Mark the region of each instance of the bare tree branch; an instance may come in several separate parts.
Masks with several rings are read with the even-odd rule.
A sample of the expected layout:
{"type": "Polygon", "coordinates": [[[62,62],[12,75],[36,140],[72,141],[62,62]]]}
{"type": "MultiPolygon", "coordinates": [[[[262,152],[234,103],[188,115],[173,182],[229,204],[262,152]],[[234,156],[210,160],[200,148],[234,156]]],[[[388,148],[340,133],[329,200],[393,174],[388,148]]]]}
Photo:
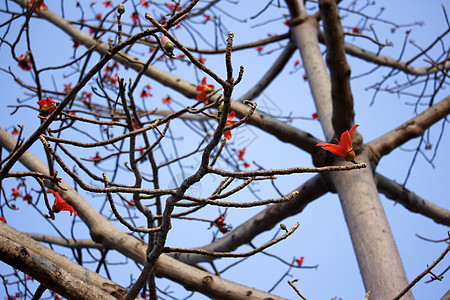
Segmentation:
{"type": "Polygon", "coordinates": [[[421,136],[427,128],[444,118],[450,113],[450,95],[436,104],[432,106],[420,114],[386,134],[372,141],[367,144],[373,153],[377,163],[381,158],[381,157],[388,154],[401,145],[414,138],[421,136]]]}
{"type": "Polygon", "coordinates": [[[450,227],[450,211],[437,206],[425,200],[417,195],[411,191],[407,189],[400,184],[393,181],[377,173],[376,176],[377,183],[377,187],[380,193],[384,194],[386,197],[399,203],[409,210],[413,212],[418,213],[432,219],[437,223],[445,225],[450,227]]]}

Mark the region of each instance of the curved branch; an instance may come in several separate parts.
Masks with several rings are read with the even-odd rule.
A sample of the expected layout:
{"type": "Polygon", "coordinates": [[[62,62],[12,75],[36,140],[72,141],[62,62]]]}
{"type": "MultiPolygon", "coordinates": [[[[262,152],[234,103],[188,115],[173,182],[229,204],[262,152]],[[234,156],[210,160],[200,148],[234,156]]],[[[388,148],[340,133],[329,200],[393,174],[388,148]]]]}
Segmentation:
{"type": "Polygon", "coordinates": [[[395,201],[401,204],[407,209],[412,212],[418,213],[422,215],[432,219],[437,223],[445,225],[450,227],[450,211],[437,206],[425,200],[419,196],[409,190],[405,188],[400,184],[393,181],[377,173],[376,176],[377,183],[377,187],[380,193],[384,194],[387,198],[395,201]]]}
{"type": "Polygon", "coordinates": [[[377,163],[381,157],[388,154],[396,148],[414,138],[421,136],[424,132],[424,131],[435,123],[444,118],[450,113],[450,95],[415,117],[391,131],[367,144],[372,150],[377,163]]]}

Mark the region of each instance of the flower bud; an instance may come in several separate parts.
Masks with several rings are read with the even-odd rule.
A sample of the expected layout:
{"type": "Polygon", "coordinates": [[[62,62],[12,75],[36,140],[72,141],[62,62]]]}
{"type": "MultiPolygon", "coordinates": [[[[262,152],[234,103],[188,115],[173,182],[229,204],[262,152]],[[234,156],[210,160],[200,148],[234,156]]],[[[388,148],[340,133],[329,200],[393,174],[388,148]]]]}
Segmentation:
{"type": "Polygon", "coordinates": [[[124,13],[125,13],[125,9],[122,3],[121,2],[118,6],[117,11],[120,15],[124,13]]]}
{"type": "Polygon", "coordinates": [[[166,36],[162,35],[161,37],[161,41],[165,50],[170,54],[173,55],[174,46],[171,42],[166,36]]]}

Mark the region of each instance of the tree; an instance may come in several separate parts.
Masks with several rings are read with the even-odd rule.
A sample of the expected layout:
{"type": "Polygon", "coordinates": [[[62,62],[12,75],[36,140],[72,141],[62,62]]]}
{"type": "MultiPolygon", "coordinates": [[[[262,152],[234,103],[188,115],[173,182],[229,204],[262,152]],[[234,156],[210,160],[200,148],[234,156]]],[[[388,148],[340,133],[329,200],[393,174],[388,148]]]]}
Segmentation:
{"type": "MultiPolygon", "coordinates": [[[[300,247],[301,213],[308,204],[330,192],[338,195],[367,295],[372,299],[414,299],[410,289],[415,282],[407,277],[380,198],[380,194],[435,222],[440,230],[450,225],[450,211],[420,197],[406,185],[420,153],[429,163],[445,167],[446,161],[434,163],[436,154],[445,152],[445,127],[450,109],[450,97],[444,93],[448,83],[448,21],[444,8],[441,17],[447,24],[427,45],[408,44],[409,36],[421,23],[402,25],[382,18],[384,9],[376,10],[376,3],[339,3],[329,0],[304,3],[298,0],[268,1],[263,5],[215,1],[124,1],[122,6],[112,1],[50,4],[41,1],[9,0],[1,12],[7,17],[2,25],[1,49],[9,61],[2,74],[26,92],[7,100],[19,125],[5,124],[16,137],[0,129],[0,142],[5,151],[1,166],[2,194],[1,213],[7,223],[32,206],[29,219],[33,224],[33,233],[21,232],[0,222],[1,260],[15,269],[14,273],[1,272],[7,297],[39,297],[49,290],[70,299],[122,299],[172,297],[166,278],[190,291],[216,299],[279,299],[264,284],[255,290],[247,280],[228,280],[227,270],[243,273],[248,267],[259,281],[258,272],[284,286],[281,297],[300,297],[304,285],[288,277],[304,265],[300,247]],[[389,121],[390,130],[371,140],[361,134],[371,123],[362,118],[355,122],[362,100],[351,84],[364,76],[376,102],[388,92],[414,101],[413,118],[389,121]],[[378,171],[380,161],[404,144],[414,145],[412,162],[394,168],[409,170],[402,185],[378,171]],[[286,33],[239,37],[245,24],[239,15],[250,7],[255,11],[246,20],[266,29],[274,25],[273,16],[286,33]],[[249,158],[252,131],[264,136],[268,152],[259,159],[249,158]],[[270,265],[246,264],[246,257],[275,257],[286,274],[266,272],[270,265]],[[295,83],[279,94],[268,110],[262,97],[280,79],[295,83]],[[317,113],[303,121],[306,93],[300,96],[298,87],[308,85],[317,113]],[[287,252],[294,257],[291,262],[282,251],[270,252],[293,240],[298,244],[287,252]],[[257,56],[260,72],[245,70],[249,55],[257,56]],[[294,158],[299,150],[312,159],[314,167],[294,158]],[[315,136],[313,123],[321,126],[324,141],[315,136]],[[273,114],[276,101],[289,116],[273,114]],[[239,88],[247,79],[252,88],[244,93],[239,88]],[[381,36],[394,36],[397,42],[381,42],[381,36]],[[41,283],[31,291],[31,277],[41,283]],[[118,281],[125,271],[132,278],[118,281]],[[235,60],[242,60],[244,65],[237,70],[235,60]],[[361,75],[352,74],[354,64],[361,75]],[[304,173],[317,173],[306,180],[304,173]],[[291,59],[298,52],[302,60],[291,59]],[[116,264],[123,268],[113,274],[116,264]],[[285,150],[292,145],[297,152],[285,150]],[[237,139],[244,139],[242,148],[237,139]]],[[[450,249],[438,244],[441,255],[426,257],[431,268],[421,267],[435,282],[443,274],[430,273],[450,249]]],[[[387,112],[373,117],[375,124],[382,124],[387,112]]],[[[450,236],[439,236],[447,244],[450,236]]],[[[186,297],[182,291],[175,298],[186,297]]]]}

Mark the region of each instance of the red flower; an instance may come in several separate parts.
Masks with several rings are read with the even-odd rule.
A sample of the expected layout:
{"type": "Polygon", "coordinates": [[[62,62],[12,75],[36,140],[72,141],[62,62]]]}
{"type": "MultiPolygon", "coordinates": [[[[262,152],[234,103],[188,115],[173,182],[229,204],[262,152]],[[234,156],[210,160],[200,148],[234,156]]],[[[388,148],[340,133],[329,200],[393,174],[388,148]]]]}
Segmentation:
{"type": "Polygon", "coordinates": [[[92,93],[90,92],[85,91],[83,92],[82,93],[82,97],[83,101],[86,105],[90,106],[91,102],[92,93]]]}
{"type": "Polygon", "coordinates": [[[312,118],[314,119],[318,119],[318,114],[319,113],[315,112],[312,114],[312,118]]]}
{"type": "Polygon", "coordinates": [[[112,7],[113,6],[111,1],[107,0],[102,3],[105,5],[105,8],[112,7]]]}
{"type": "Polygon", "coordinates": [[[145,8],[149,8],[149,4],[148,1],[144,0],[141,0],[141,5],[145,7],[145,8]]]}
{"type": "Polygon", "coordinates": [[[206,60],[206,58],[200,57],[199,60],[202,65],[204,65],[206,60]]]}
{"type": "Polygon", "coordinates": [[[249,168],[250,166],[251,165],[247,162],[246,162],[242,165],[246,168],[249,168]]]}
{"type": "Polygon", "coordinates": [[[23,54],[19,56],[18,61],[18,66],[22,69],[26,71],[28,71],[32,69],[32,65],[30,59],[28,55],[25,58],[23,54]]]}
{"type": "Polygon", "coordinates": [[[262,46],[259,46],[255,48],[256,51],[260,53],[264,50],[262,46]]]}
{"type": "Polygon", "coordinates": [[[294,63],[294,65],[295,67],[300,66],[300,61],[298,60],[297,59],[294,63]]]}
{"type": "Polygon", "coordinates": [[[296,258],[297,266],[300,267],[301,267],[304,259],[303,255],[302,257],[298,258],[297,260],[296,258]]]}
{"type": "Polygon", "coordinates": [[[246,149],[246,147],[243,147],[245,148],[239,150],[239,154],[236,156],[238,156],[238,160],[244,160],[243,156],[244,156],[246,149]]]}
{"type": "Polygon", "coordinates": [[[96,165],[100,162],[102,157],[99,155],[99,152],[96,152],[96,155],[94,157],[90,157],[90,159],[94,161],[94,165],[96,165]]]}
{"type": "MultiPolygon", "coordinates": [[[[196,86],[196,91],[199,92],[200,92],[196,97],[198,101],[203,101],[205,97],[206,99],[206,94],[208,94],[212,92],[214,88],[214,85],[208,85],[206,82],[206,78],[205,76],[202,80],[202,85],[200,85],[196,86]]],[[[206,101],[205,99],[205,104],[208,103],[207,99],[206,101]]]]}
{"type": "Polygon", "coordinates": [[[315,146],[319,146],[326,150],[327,150],[337,155],[342,157],[348,161],[353,161],[355,157],[355,153],[352,147],[352,137],[354,133],[354,132],[359,125],[354,125],[351,129],[346,131],[342,133],[340,141],[336,139],[339,145],[327,143],[319,143],[315,146]]]}
{"type": "Polygon", "coordinates": [[[6,223],[7,223],[6,219],[2,216],[0,216],[0,221],[6,223]]]}
{"type": "Polygon", "coordinates": [[[70,84],[63,84],[64,86],[64,90],[67,94],[68,93],[72,90],[71,84],[73,83],[68,83],[70,84]]]}
{"type": "Polygon", "coordinates": [[[360,31],[359,27],[353,27],[352,30],[353,33],[360,33],[360,31]]]}
{"type": "Polygon", "coordinates": [[[21,197],[21,194],[19,190],[20,186],[20,184],[15,188],[16,189],[12,188],[12,192],[11,196],[13,197],[13,200],[16,200],[17,197],[21,197]]]}
{"type": "MultiPolygon", "coordinates": [[[[231,111],[227,118],[226,126],[231,125],[238,122],[239,121],[232,121],[232,120],[235,116],[235,112],[233,111],[231,111]]],[[[230,131],[228,130],[229,131],[225,131],[224,134],[225,138],[229,140],[232,138],[232,135],[230,131]]]]}
{"type": "Polygon", "coordinates": [[[173,4],[166,3],[166,5],[169,9],[174,10],[175,8],[178,12],[179,11],[181,10],[181,6],[180,6],[173,4]]]}
{"type": "Polygon", "coordinates": [[[52,210],[54,213],[58,213],[61,211],[69,211],[70,213],[70,215],[72,215],[72,211],[77,217],[77,214],[73,207],[66,202],[66,200],[62,199],[62,198],[57,191],[56,193],[53,189],[49,189],[46,191],[53,193],[55,196],[55,200],[53,205],[52,210]]]}
{"type": "Polygon", "coordinates": [[[162,98],[163,105],[164,104],[168,104],[172,103],[172,100],[170,96],[166,96],[168,97],[162,98]]]}
{"type": "Polygon", "coordinates": [[[213,225],[214,225],[219,228],[219,231],[224,234],[228,232],[228,231],[231,227],[226,225],[226,223],[224,223],[225,216],[225,212],[218,217],[218,218],[213,221],[213,225]]]}
{"type": "Polygon", "coordinates": [[[23,198],[24,201],[28,201],[27,202],[29,205],[32,204],[32,197],[31,195],[27,193],[23,198]]]}
{"type": "Polygon", "coordinates": [[[131,17],[133,21],[134,24],[138,24],[139,15],[137,11],[136,11],[132,13],[131,17]]]}
{"type": "Polygon", "coordinates": [[[13,130],[11,133],[13,135],[18,135],[20,132],[15,126],[13,130]]]}
{"type": "Polygon", "coordinates": [[[48,97],[37,102],[37,103],[40,107],[39,111],[41,116],[43,117],[47,117],[48,115],[52,113],[52,111],[56,108],[55,103],[52,99],[47,96],[48,97]]]}
{"type": "MultiPolygon", "coordinates": [[[[48,7],[46,5],[43,0],[38,0],[38,2],[36,6],[36,10],[39,11],[44,10],[48,10],[48,7]]],[[[34,2],[34,0],[30,0],[30,4],[31,6],[34,2]]]]}
{"type": "Polygon", "coordinates": [[[77,41],[73,39],[72,38],[73,44],[73,46],[72,47],[76,49],[77,48],[80,46],[80,43],[77,41]]]}
{"type": "Polygon", "coordinates": [[[204,19],[203,23],[205,24],[206,23],[211,20],[210,16],[206,15],[203,15],[204,19]]]}

